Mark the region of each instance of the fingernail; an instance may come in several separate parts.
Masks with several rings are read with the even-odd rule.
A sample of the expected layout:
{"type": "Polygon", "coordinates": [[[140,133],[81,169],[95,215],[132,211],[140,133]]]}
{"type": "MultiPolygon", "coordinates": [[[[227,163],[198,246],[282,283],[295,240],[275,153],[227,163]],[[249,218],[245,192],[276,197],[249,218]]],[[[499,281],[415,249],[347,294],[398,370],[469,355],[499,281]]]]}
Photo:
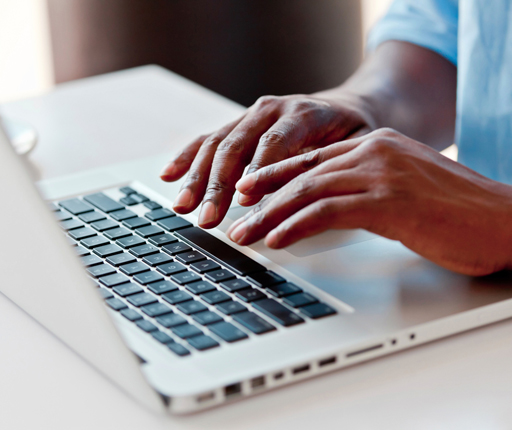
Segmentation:
{"type": "Polygon", "coordinates": [[[242,222],[231,234],[230,236],[231,240],[238,243],[240,239],[244,236],[247,230],[247,224],[246,222],[242,222]]]}
{"type": "Polygon", "coordinates": [[[170,162],[163,168],[160,174],[160,177],[164,178],[173,175],[175,168],[175,164],[172,162],[170,162]]]}
{"type": "Polygon", "coordinates": [[[227,236],[230,237],[231,233],[238,225],[244,221],[244,218],[242,217],[233,222],[227,230],[226,233],[227,236]]]}
{"type": "Polygon", "coordinates": [[[215,205],[211,202],[208,201],[202,205],[201,211],[200,211],[198,223],[201,225],[208,224],[214,221],[215,219],[216,213],[216,209],[215,205]]]}
{"type": "Polygon", "coordinates": [[[238,199],[238,203],[241,205],[243,205],[252,200],[253,197],[252,196],[248,196],[243,194],[239,194],[238,199]]]}
{"type": "Polygon", "coordinates": [[[272,231],[268,233],[265,239],[265,243],[267,247],[272,248],[276,248],[278,245],[278,233],[276,230],[272,230],[272,231]]]}
{"type": "Polygon", "coordinates": [[[186,188],[181,191],[177,197],[174,202],[173,207],[177,208],[178,207],[188,207],[190,204],[191,199],[192,195],[191,191],[187,188],[186,188]]]}
{"type": "Polygon", "coordinates": [[[252,174],[250,174],[245,176],[238,181],[236,185],[236,189],[242,194],[252,189],[254,186],[256,182],[256,175],[252,174]]]}

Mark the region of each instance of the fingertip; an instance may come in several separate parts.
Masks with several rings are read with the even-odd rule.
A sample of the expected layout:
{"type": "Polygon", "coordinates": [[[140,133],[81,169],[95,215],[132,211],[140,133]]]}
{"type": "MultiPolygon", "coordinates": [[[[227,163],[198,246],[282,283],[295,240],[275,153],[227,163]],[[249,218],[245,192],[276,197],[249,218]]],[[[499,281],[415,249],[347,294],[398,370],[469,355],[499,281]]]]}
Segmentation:
{"type": "Polygon", "coordinates": [[[274,249],[278,249],[279,247],[279,234],[276,228],[275,230],[270,231],[265,238],[265,245],[270,248],[274,249]]]}
{"type": "Polygon", "coordinates": [[[256,175],[254,174],[248,174],[242,178],[237,182],[235,186],[238,191],[242,194],[246,194],[248,192],[253,188],[256,183],[256,175]]]}
{"type": "Polygon", "coordinates": [[[160,178],[165,181],[168,182],[174,181],[176,178],[177,170],[176,166],[174,162],[170,162],[165,166],[164,167],[160,173],[160,178]]]}

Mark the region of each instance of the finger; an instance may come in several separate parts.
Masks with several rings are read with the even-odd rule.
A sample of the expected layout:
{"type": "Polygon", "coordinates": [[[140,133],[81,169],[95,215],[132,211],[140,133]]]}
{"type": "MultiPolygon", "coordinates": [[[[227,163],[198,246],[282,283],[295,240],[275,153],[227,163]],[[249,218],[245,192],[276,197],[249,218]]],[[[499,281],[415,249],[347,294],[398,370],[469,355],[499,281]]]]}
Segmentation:
{"type": "Polygon", "coordinates": [[[208,135],[203,135],[196,139],[186,147],[164,166],[160,174],[161,179],[167,182],[171,182],[180,179],[189,169],[201,146],[208,135]]]}
{"type": "Polygon", "coordinates": [[[265,195],[249,196],[243,194],[239,194],[238,199],[238,203],[242,206],[247,207],[252,206],[256,204],[260,201],[261,201],[264,196],[265,195]]]}

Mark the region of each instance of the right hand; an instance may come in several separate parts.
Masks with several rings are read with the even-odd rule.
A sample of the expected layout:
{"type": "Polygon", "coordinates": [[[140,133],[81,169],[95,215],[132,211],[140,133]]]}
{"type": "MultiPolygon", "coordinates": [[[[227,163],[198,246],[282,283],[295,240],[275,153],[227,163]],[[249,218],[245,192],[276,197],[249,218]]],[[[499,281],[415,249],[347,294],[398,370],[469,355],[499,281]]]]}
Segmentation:
{"type": "MultiPolygon", "coordinates": [[[[161,174],[162,180],[169,182],[178,180],[189,170],[189,174],[174,203],[173,209],[179,213],[190,213],[202,202],[198,224],[204,228],[213,228],[221,222],[229,208],[235,189],[235,185],[241,177],[246,166],[249,165],[247,173],[252,173],[261,168],[307,151],[328,145],[335,142],[367,133],[373,129],[358,97],[343,93],[338,89],[312,95],[266,96],[259,99],[242,117],[211,134],[201,136],[191,143],[164,168],[161,174]]],[[[247,196],[241,195],[238,202],[242,205],[249,206],[259,202],[263,196],[247,196]]]]}

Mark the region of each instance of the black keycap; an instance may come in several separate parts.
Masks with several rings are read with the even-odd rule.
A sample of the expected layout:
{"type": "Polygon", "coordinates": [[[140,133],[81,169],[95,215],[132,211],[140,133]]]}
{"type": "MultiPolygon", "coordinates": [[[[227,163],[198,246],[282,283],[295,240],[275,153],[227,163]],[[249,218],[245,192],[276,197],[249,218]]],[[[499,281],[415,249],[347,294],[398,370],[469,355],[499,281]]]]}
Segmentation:
{"type": "Polygon", "coordinates": [[[188,301],[181,304],[177,305],[177,309],[181,311],[183,313],[187,315],[191,315],[196,313],[201,312],[208,310],[208,308],[200,302],[192,300],[193,301],[188,301]]]}
{"type": "Polygon", "coordinates": [[[85,213],[79,216],[79,217],[83,222],[90,223],[106,219],[105,215],[99,212],[95,211],[91,212],[85,213]]]}
{"type": "Polygon", "coordinates": [[[213,324],[208,327],[213,333],[229,343],[237,341],[248,338],[247,334],[233,325],[229,323],[225,322],[218,322],[220,323],[213,324]]]}
{"type": "Polygon", "coordinates": [[[266,299],[268,297],[267,296],[257,289],[252,288],[250,289],[246,289],[236,292],[236,296],[245,302],[252,302],[256,300],[266,299]]]}
{"type": "Polygon", "coordinates": [[[121,311],[121,315],[122,315],[129,320],[133,322],[134,321],[136,321],[142,319],[142,316],[136,311],[130,308],[128,308],[121,311]]]}
{"type": "Polygon", "coordinates": [[[179,289],[176,285],[168,281],[159,281],[161,282],[156,282],[152,283],[148,286],[149,290],[156,294],[161,294],[179,289]]]}
{"type": "Polygon", "coordinates": [[[131,198],[137,202],[137,203],[141,203],[145,202],[149,200],[148,197],[145,196],[141,194],[135,193],[136,194],[131,194],[130,197],[131,198]]]}
{"type": "Polygon", "coordinates": [[[138,320],[136,323],[137,326],[146,332],[151,332],[157,330],[157,327],[153,324],[146,320],[142,319],[143,320],[138,320]]]}
{"type": "Polygon", "coordinates": [[[153,303],[157,302],[157,300],[152,294],[148,293],[142,293],[135,295],[131,296],[127,299],[129,303],[137,307],[144,306],[153,303]]]}
{"type": "Polygon", "coordinates": [[[235,301],[228,301],[230,302],[225,302],[218,305],[216,307],[218,310],[227,315],[231,315],[233,314],[242,312],[247,311],[246,307],[240,303],[235,301]]]}
{"type": "Polygon", "coordinates": [[[147,201],[143,203],[145,207],[146,207],[151,210],[161,209],[162,207],[161,205],[156,202],[152,201],[147,201]]]}
{"type": "Polygon", "coordinates": [[[185,347],[178,343],[174,342],[175,343],[168,343],[167,346],[170,350],[179,356],[185,356],[190,355],[190,353],[185,347]]]}
{"type": "Polygon", "coordinates": [[[84,200],[96,207],[102,211],[107,213],[112,212],[118,210],[124,209],[124,206],[115,201],[109,197],[102,193],[95,193],[85,196],[84,195],[84,200]]]}
{"type": "Polygon", "coordinates": [[[175,274],[171,276],[171,280],[181,285],[184,285],[193,282],[201,280],[201,277],[197,274],[193,272],[189,271],[185,272],[183,272],[175,274]]]}
{"type": "Polygon", "coordinates": [[[127,264],[120,266],[120,270],[127,275],[132,276],[150,270],[150,268],[146,265],[140,262],[136,261],[135,262],[127,264]]]}
{"type": "Polygon", "coordinates": [[[190,324],[184,324],[179,326],[172,328],[173,333],[174,333],[178,336],[183,339],[195,336],[201,335],[204,333],[198,328],[190,324]]]}
{"type": "Polygon", "coordinates": [[[317,298],[308,293],[299,293],[301,294],[296,294],[289,296],[284,299],[284,303],[293,307],[296,308],[319,302],[317,298]]]}
{"type": "Polygon", "coordinates": [[[230,292],[236,292],[247,288],[251,288],[251,285],[245,281],[241,279],[233,279],[228,281],[222,282],[220,284],[221,287],[230,292]]]}
{"type": "Polygon", "coordinates": [[[142,273],[141,273],[134,276],[135,280],[143,285],[146,285],[155,282],[163,281],[165,279],[161,275],[153,271],[142,273]]]}
{"type": "Polygon", "coordinates": [[[59,224],[63,230],[68,231],[75,229],[77,229],[85,226],[83,223],[75,219],[69,219],[71,220],[63,221],[59,224]]]}
{"type": "Polygon", "coordinates": [[[120,254],[119,254],[108,257],[106,261],[110,264],[116,267],[120,266],[120,265],[132,263],[137,261],[135,257],[134,257],[128,253],[122,253],[120,254]]]}
{"type": "Polygon", "coordinates": [[[231,297],[225,293],[221,291],[215,290],[201,295],[201,299],[202,299],[209,304],[214,305],[215,305],[219,303],[231,300],[231,297]]]}
{"type": "Polygon", "coordinates": [[[124,275],[119,273],[115,273],[110,275],[109,275],[99,278],[99,281],[103,284],[108,287],[113,287],[130,281],[130,279],[124,275]]]}
{"type": "Polygon", "coordinates": [[[104,233],[106,237],[112,240],[115,240],[132,235],[131,231],[121,227],[119,227],[109,230],[108,230],[104,233]]]}
{"type": "Polygon", "coordinates": [[[261,334],[276,330],[274,326],[269,323],[254,313],[250,312],[241,312],[233,315],[233,319],[237,322],[256,334],[261,334]]]}
{"type": "Polygon", "coordinates": [[[91,206],[81,200],[77,198],[70,199],[59,202],[59,205],[68,211],[75,215],[77,215],[88,212],[95,210],[91,206]]]}
{"type": "Polygon", "coordinates": [[[58,222],[59,221],[66,221],[72,219],[71,215],[69,213],[59,210],[56,212],[54,212],[54,215],[58,222]]]}
{"type": "Polygon", "coordinates": [[[184,302],[189,300],[193,300],[191,295],[183,291],[179,290],[167,293],[162,296],[166,301],[173,305],[184,302]]]}
{"type": "Polygon", "coordinates": [[[111,307],[113,309],[117,311],[127,308],[127,305],[125,304],[120,300],[116,298],[111,298],[106,300],[107,305],[111,307]]]}
{"type": "Polygon", "coordinates": [[[142,288],[141,288],[137,285],[133,283],[126,283],[113,288],[113,291],[117,294],[123,297],[143,292],[142,288]]]}
{"type": "Polygon", "coordinates": [[[123,225],[131,229],[137,229],[146,226],[150,225],[151,223],[145,219],[140,217],[135,217],[137,218],[131,218],[124,221],[123,220],[123,225]]]}
{"type": "Polygon", "coordinates": [[[101,236],[94,236],[82,240],[81,243],[84,246],[90,249],[100,246],[102,246],[110,243],[109,240],[101,236]]]}
{"type": "Polygon", "coordinates": [[[101,264],[102,262],[102,260],[98,257],[94,255],[86,255],[81,257],[81,261],[82,263],[85,267],[89,267],[101,264]]]}
{"type": "Polygon", "coordinates": [[[115,269],[112,267],[106,264],[100,264],[102,265],[98,265],[88,268],[87,271],[90,275],[94,277],[98,277],[105,276],[110,274],[115,273],[115,269]]]}
{"type": "Polygon", "coordinates": [[[153,225],[148,225],[150,226],[143,227],[136,230],[135,229],[135,233],[142,237],[147,238],[151,237],[152,236],[163,234],[164,232],[163,230],[153,225]]]}
{"type": "Polygon", "coordinates": [[[302,292],[301,288],[294,284],[289,282],[278,284],[266,288],[267,292],[276,297],[283,297],[302,292]]]}
{"type": "Polygon", "coordinates": [[[195,271],[202,274],[211,271],[215,270],[220,269],[220,265],[217,263],[211,260],[207,260],[191,264],[191,268],[195,271]]]}
{"type": "Polygon", "coordinates": [[[89,250],[88,250],[81,246],[75,246],[74,249],[76,253],[79,257],[86,255],[87,255],[90,253],[89,250]]]}
{"type": "Polygon", "coordinates": [[[109,219],[105,219],[105,220],[98,221],[91,224],[92,227],[96,230],[102,232],[110,229],[119,227],[118,223],[114,221],[109,219]]]}
{"type": "Polygon", "coordinates": [[[173,343],[175,341],[168,335],[160,331],[152,331],[151,334],[158,342],[165,344],[169,343],[173,343]]]}
{"type": "Polygon", "coordinates": [[[189,252],[181,253],[176,255],[176,260],[180,262],[185,264],[189,264],[204,260],[207,258],[204,255],[197,251],[191,251],[189,252]]]}
{"type": "Polygon", "coordinates": [[[126,249],[143,244],[145,244],[145,242],[141,237],[137,236],[129,236],[117,240],[116,243],[117,244],[122,247],[126,249]]]}
{"type": "Polygon", "coordinates": [[[210,272],[209,271],[206,275],[207,279],[217,283],[223,282],[235,278],[235,275],[229,271],[225,269],[222,269],[210,272]]]}
{"type": "Polygon", "coordinates": [[[172,262],[174,263],[169,263],[157,266],[157,271],[167,276],[173,275],[173,274],[181,272],[186,271],[186,267],[184,266],[180,263],[172,262]]]}
{"type": "Polygon", "coordinates": [[[137,217],[136,213],[130,210],[126,209],[123,209],[118,211],[112,212],[111,211],[110,216],[117,221],[122,221],[133,218],[137,217]]]}
{"type": "Polygon", "coordinates": [[[190,283],[186,285],[186,289],[194,294],[198,295],[201,294],[216,290],[215,286],[210,283],[206,281],[200,281],[196,282],[190,283]]]}
{"type": "Polygon", "coordinates": [[[114,297],[112,293],[108,290],[104,288],[99,288],[99,290],[98,290],[103,299],[108,299],[114,297]]]}
{"type": "Polygon", "coordinates": [[[163,235],[154,236],[149,239],[149,243],[150,243],[156,246],[161,246],[176,242],[177,242],[177,239],[173,236],[169,234],[161,234],[163,235]]]}
{"type": "Polygon", "coordinates": [[[252,275],[248,277],[249,281],[255,284],[256,286],[265,288],[276,284],[285,282],[286,280],[282,277],[271,271],[266,272],[258,273],[252,275]]]}
{"type": "Polygon", "coordinates": [[[197,313],[193,315],[193,319],[197,322],[202,325],[207,325],[223,321],[223,318],[216,313],[211,311],[207,311],[203,312],[197,313]]]}
{"type": "Polygon", "coordinates": [[[93,252],[102,258],[106,258],[112,255],[118,254],[123,252],[121,248],[119,246],[112,244],[108,244],[110,245],[106,245],[98,247],[93,250],[93,252]]]}
{"type": "Polygon", "coordinates": [[[172,314],[167,314],[156,318],[156,321],[163,326],[167,328],[170,328],[178,326],[187,323],[186,319],[179,315],[174,313],[170,313],[172,314]]]}
{"type": "Polygon", "coordinates": [[[159,220],[175,216],[175,213],[168,209],[159,209],[155,210],[152,210],[152,211],[145,214],[145,218],[146,217],[152,221],[159,221],[159,220]]]}
{"type": "Polygon", "coordinates": [[[280,324],[284,326],[290,326],[302,323],[304,322],[304,319],[280,303],[272,299],[267,298],[253,303],[254,308],[258,310],[266,315],[280,324]]]}
{"type": "Polygon", "coordinates": [[[181,217],[175,216],[176,217],[161,219],[163,220],[158,221],[158,225],[165,229],[165,230],[173,232],[182,229],[193,226],[192,225],[192,224],[181,217]]]}
{"type": "Polygon", "coordinates": [[[201,229],[197,227],[193,227],[177,231],[176,235],[194,245],[200,250],[240,275],[246,275],[250,273],[265,271],[265,267],[243,254],[229,245],[201,229]]]}
{"type": "Polygon", "coordinates": [[[127,206],[132,206],[138,204],[137,201],[134,200],[128,196],[127,196],[120,199],[120,203],[127,206]]]}
{"type": "Polygon", "coordinates": [[[140,245],[130,248],[129,252],[139,258],[141,258],[145,256],[159,252],[159,249],[149,244],[142,244],[144,245],[140,245]]]}
{"type": "Polygon", "coordinates": [[[168,263],[173,261],[173,259],[166,254],[162,253],[159,253],[155,254],[149,255],[143,258],[143,261],[151,266],[157,266],[159,265],[168,263]]]}
{"type": "Polygon", "coordinates": [[[205,335],[201,335],[196,337],[188,338],[187,340],[189,344],[198,350],[201,351],[213,348],[219,346],[219,343],[210,337],[205,335]]]}
{"type": "Polygon", "coordinates": [[[315,319],[321,318],[327,316],[333,315],[337,313],[337,311],[328,305],[324,303],[317,303],[298,308],[299,311],[308,317],[315,319]]]}
{"type": "Polygon", "coordinates": [[[170,313],[172,313],[172,311],[168,306],[163,303],[159,302],[144,306],[141,309],[144,313],[151,317],[156,317],[164,315],[170,313]]]}
{"type": "Polygon", "coordinates": [[[168,254],[173,255],[183,252],[191,251],[191,247],[186,244],[182,242],[176,242],[171,244],[163,246],[162,250],[168,254]]]}
{"type": "Polygon", "coordinates": [[[119,189],[120,192],[126,195],[134,194],[137,192],[134,189],[128,186],[126,186],[119,189]]]}

